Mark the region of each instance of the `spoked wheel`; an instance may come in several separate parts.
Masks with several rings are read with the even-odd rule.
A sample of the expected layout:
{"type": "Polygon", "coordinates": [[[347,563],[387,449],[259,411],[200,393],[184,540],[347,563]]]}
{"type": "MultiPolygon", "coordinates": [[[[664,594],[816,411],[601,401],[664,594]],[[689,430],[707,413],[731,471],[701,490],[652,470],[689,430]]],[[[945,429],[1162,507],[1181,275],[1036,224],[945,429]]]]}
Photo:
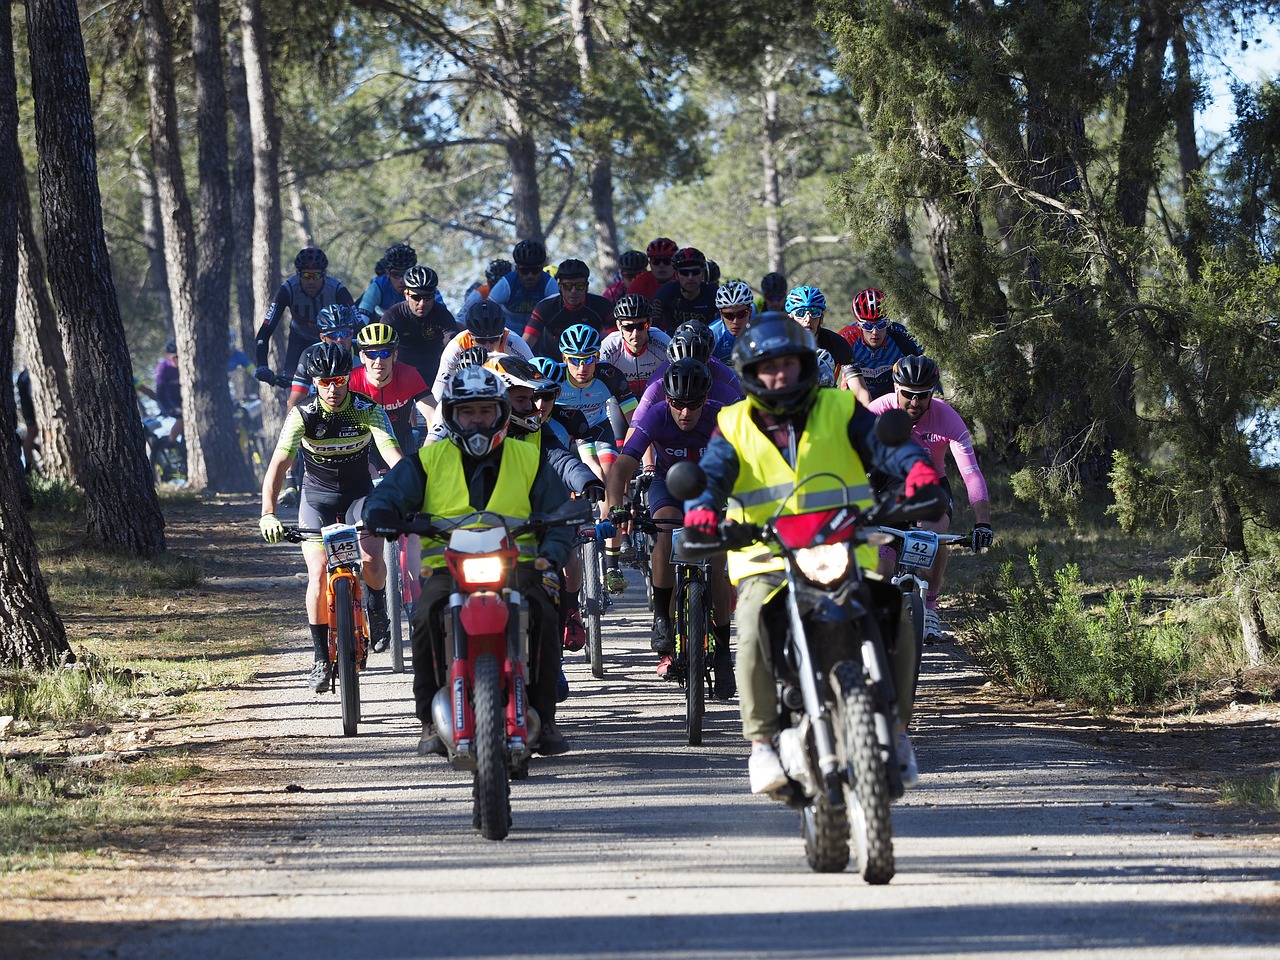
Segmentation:
{"type": "Polygon", "coordinates": [[[646,594],[648,610],[652,613],[654,609],[654,597],[651,561],[651,547],[648,534],[636,532],[636,566],[642,572],[646,594]]]}
{"type": "Polygon", "coordinates": [[[606,675],[603,660],[601,618],[604,608],[601,557],[599,544],[593,540],[582,545],[582,582],[580,607],[587,633],[586,653],[593,677],[602,678],[606,675]]]}
{"type": "Polygon", "coordinates": [[[880,745],[875,730],[875,715],[872,699],[862,680],[859,666],[845,660],[834,669],[841,705],[838,734],[841,759],[852,782],[845,785],[846,806],[857,858],[858,871],[865,881],[872,884],[886,884],[894,877],[895,870],[890,813],[890,791],[880,745]]]}
{"type": "Polygon", "coordinates": [[[484,654],[475,660],[473,697],[475,720],[475,746],[477,766],[473,784],[474,824],[487,840],[501,840],[507,837],[511,823],[509,779],[504,747],[506,727],[501,689],[500,668],[495,656],[484,654]]]}
{"type": "Polygon", "coordinates": [[[702,741],[702,725],[705,707],[705,688],[707,625],[705,584],[696,580],[685,583],[685,617],[683,642],[685,650],[686,680],[686,730],[688,745],[699,745],[702,741]]]}
{"type": "Polygon", "coordinates": [[[336,646],[338,683],[340,695],[343,730],[345,736],[354,736],[357,732],[360,715],[359,690],[356,657],[355,622],[350,581],[343,577],[334,584],[337,642],[336,646]]]}
{"type": "Polygon", "coordinates": [[[384,557],[387,569],[386,594],[390,632],[390,649],[393,673],[403,673],[405,669],[403,642],[406,629],[406,620],[404,616],[402,571],[401,564],[401,549],[399,540],[385,540],[384,557]]]}

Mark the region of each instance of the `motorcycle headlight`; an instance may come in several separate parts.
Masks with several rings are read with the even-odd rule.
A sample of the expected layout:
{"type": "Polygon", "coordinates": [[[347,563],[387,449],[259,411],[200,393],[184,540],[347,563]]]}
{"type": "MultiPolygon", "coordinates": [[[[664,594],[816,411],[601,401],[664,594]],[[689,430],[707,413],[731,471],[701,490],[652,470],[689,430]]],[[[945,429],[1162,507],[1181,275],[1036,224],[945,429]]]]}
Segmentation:
{"type": "Polygon", "coordinates": [[[504,562],[501,556],[483,556],[463,559],[461,565],[462,578],[468,583],[485,584],[501,583],[505,579],[504,562]]]}
{"type": "Polygon", "coordinates": [[[808,579],[819,584],[826,585],[836,582],[845,574],[849,566],[850,554],[847,544],[843,543],[817,545],[797,550],[794,555],[796,564],[802,574],[808,579]]]}

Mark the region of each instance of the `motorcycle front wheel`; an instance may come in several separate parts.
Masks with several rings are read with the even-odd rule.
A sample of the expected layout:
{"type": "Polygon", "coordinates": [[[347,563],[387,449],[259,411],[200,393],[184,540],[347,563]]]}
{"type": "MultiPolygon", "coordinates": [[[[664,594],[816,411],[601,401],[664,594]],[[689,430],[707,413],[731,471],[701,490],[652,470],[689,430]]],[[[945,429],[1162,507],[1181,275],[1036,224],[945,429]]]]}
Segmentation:
{"type": "Polygon", "coordinates": [[[494,656],[486,654],[476,658],[473,670],[473,700],[475,720],[475,750],[477,766],[473,782],[473,823],[487,840],[502,840],[507,836],[511,824],[509,779],[505,751],[506,716],[502,699],[500,665],[494,656]]]}
{"type": "Polygon", "coordinates": [[[875,715],[872,699],[862,679],[860,666],[846,661],[837,665],[834,672],[840,699],[838,749],[846,775],[845,794],[848,823],[853,839],[859,873],[869,884],[886,884],[893,878],[895,869],[890,811],[890,789],[880,746],[875,730],[875,715]]]}

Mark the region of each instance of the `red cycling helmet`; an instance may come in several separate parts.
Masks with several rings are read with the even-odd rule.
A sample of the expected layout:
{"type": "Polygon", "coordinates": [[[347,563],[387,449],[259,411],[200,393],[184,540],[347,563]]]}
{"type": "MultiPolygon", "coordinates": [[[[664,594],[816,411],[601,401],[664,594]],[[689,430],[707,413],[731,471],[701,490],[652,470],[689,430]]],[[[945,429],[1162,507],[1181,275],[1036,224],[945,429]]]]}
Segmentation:
{"type": "Polygon", "coordinates": [[[853,300],[852,311],[855,317],[860,321],[872,322],[884,319],[883,306],[885,299],[885,294],[879,289],[869,287],[858,293],[853,300]]]}
{"type": "Polygon", "coordinates": [[[677,253],[678,248],[675,242],[669,238],[665,237],[659,237],[652,241],[648,246],[646,250],[646,255],[650,258],[672,258],[677,253]]]}

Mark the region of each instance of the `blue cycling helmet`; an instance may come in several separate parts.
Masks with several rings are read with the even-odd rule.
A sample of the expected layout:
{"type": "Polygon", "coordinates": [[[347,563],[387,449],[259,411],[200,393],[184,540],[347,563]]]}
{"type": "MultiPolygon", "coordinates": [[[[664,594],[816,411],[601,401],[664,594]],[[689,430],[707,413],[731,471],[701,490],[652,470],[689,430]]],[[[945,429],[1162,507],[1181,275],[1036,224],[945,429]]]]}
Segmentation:
{"type": "Polygon", "coordinates": [[[806,285],[794,288],[788,294],[784,304],[785,311],[790,314],[800,310],[807,309],[826,313],[826,302],[825,297],[818,288],[806,285]]]}
{"type": "Polygon", "coordinates": [[[353,333],[358,325],[357,321],[361,318],[354,307],[350,305],[334,304],[322,309],[317,315],[316,322],[318,330],[321,335],[331,335],[336,331],[345,329],[353,333]]]}
{"type": "Polygon", "coordinates": [[[565,381],[566,371],[564,365],[549,357],[537,356],[532,359],[532,363],[539,373],[555,384],[561,384],[565,381]]]}
{"type": "Polygon", "coordinates": [[[566,356],[582,356],[599,353],[600,341],[599,333],[588,324],[580,323],[567,328],[560,337],[559,346],[562,354],[566,356]]]}

